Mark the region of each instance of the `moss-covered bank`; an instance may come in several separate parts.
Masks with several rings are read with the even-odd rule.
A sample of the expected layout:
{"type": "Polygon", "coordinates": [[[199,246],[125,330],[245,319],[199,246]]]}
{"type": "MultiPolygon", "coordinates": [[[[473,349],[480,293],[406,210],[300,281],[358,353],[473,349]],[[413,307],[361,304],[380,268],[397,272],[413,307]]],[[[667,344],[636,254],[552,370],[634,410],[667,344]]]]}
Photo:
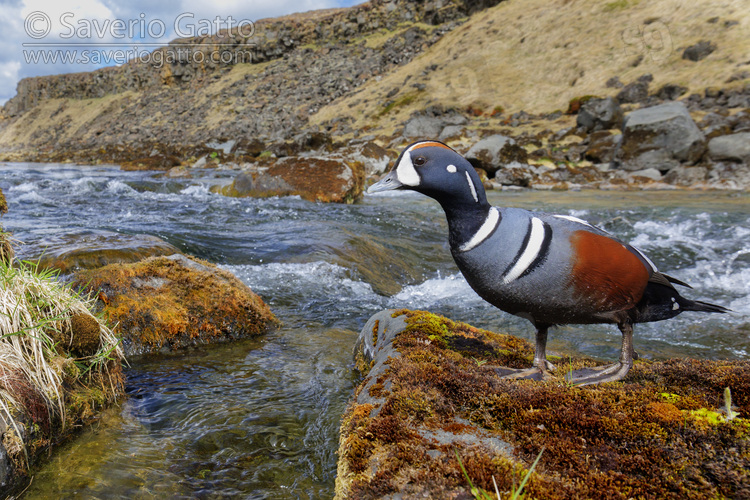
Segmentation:
{"type": "Polygon", "coordinates": [[[566,368],[596,364],[586,359],[560,363],[556,379],[541,382],[499,378],[498,367],[530,367],[533,349],[526,341],[484,331],[424,312],[390,311],[373,316],[361,333],[359,365],[370,370],[345,414],[341,429],[337,498],[379,498],[399,492],[403,497],[472,498],[453,450],[457,451],[474,485],[494,493],[493,478],[506,496],[541,452],[541,459],[526,486],[527,497],[548,499],[569,498],[749,498],[750,492],[750,400],[750,362],[681,360],[637,362],[625,381],[584,388],[570,386],[564,379],[566,368]],[[728,386],[739,418],[728,419],[724,394],[728,386]]]}
{"type": "Polygon", "coordinates": [[[232,274],[204,261],[177,254],[167,257],[155,257],[128,264],[113,264],[100,268],[82,271],[77,274],[74,285],[98,296],[97,307],[123,337],[124,350],[128,356],[157,352],[202,343],[208,343],[258,335],[275,326],[279,322],[264,301],[232,274]]]}
{"type": "Polygon", "coordinates": [[[74,432],[95,419],[101,409],[114,403],[122,393],[123,377],[121,366],[123,355],[117,338],[104,322],[90,313],[91,301],[79,296],[69,288],[60,284],[54,272],[42,272],[28,265],[0,261],[0,496],[11,495],[28,482],[30,472],[38,461],[44,458],[52,447],[69,438],[74,432]]]}

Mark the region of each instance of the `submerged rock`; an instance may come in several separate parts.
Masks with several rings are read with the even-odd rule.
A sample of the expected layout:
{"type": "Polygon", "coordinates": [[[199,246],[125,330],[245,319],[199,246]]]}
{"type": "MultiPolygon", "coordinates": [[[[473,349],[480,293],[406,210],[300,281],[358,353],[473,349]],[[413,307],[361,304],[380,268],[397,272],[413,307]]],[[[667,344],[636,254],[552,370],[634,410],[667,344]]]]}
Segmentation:
{"type": "Polygon", "coordinates": [[[145,258],[163,255],[172,255],[180,252],[177,248],[156,236],[141,234],[126,234],[100,230],[88,230],[80,232],[51,234],[39,241],[38,245],[45,249],[41,256],[30,258],[38,263],[41,268],[55,268],[64,274],[83,269],[92,269],[112,264],[137,262],[145,258]]]}
{"type": "Polygon", "coordinates": [[[117,331],[122,336],[125,353],[130,356],[163,351],[191,345],[218,342],[261,334],[277,324],[278,320],[259,296],[232,274],[207,262],[177,254],[167,257],[154,257],[135,263],[109,265],[98,269],[82,271],[76,274],[74,285],[98,297],[98,306],[104,316],[113,324],[118,324],[117,331]]]}
{"type": "Polygon", "coordinates": [[[706,147],[705,137],[693,120],[684,104],[680,102],[670,102],[661,105],[635,110],[626,117],[623,126],[622,140],[616,154],[616,160],[625,170],[640,170],[648,168],[655,168],[662,171],[668,170],[683,163],[694,163],[701,157],[706,147]]]}
{"type": "Polygon", "coordinates": [[[577,359],[559,363],[556,378],[542,382],[499,378],[505,367],[530,367],[534,349],[528,342],[511,336],[492,333],[425,312],[393,310],[377,313],[361,331],[356,351],[356,364],[365,375],[342,419],[335,498],[471,498],[462,466],[475,486],[488,491],[512,492],[537,457],[541,457],[524,490],[527,498],[738,498],[750,495],[750,420],[750,361],[673,360],[662,362],[637,362],[625,381],[580,389],[563,381],[565,372],[594,362],[577,359]],[[729,387],[735,408],[723,409],[725,388],[729,387]]]}
{"type": "Polygon", "coordinates": [[[256,167],[239,175],[230,186],[222,190],[224,195],[242,197],[248,196],[261,197],[297,195],[309,201],[344,203],[351,203],[362,197],[365,174],[364,166],[361,162],[348,160],[333,156],[321,157],[305,156],[284,157],[276,161],[269,167],[256,167]]]}

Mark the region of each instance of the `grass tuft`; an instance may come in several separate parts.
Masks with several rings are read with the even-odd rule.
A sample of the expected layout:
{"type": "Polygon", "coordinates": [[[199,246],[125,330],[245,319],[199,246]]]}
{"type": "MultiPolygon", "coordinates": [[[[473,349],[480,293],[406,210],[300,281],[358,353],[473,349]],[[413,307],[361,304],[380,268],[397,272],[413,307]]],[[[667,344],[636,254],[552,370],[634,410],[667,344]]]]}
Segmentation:
{"type": "Polygon", "coordinates": [[[117,393],[118,378],[111,375],[110,370],[124,359],[119,340],[108,326],[89,312],[92,301],[78,294],[57,280],[57,271],[41,270],[35,265],[27,262],[13,263],[0,259],[0,415],[14,432],[16,447],[22,447],[28,465],[29,456],[24,438],[28,433],[19,417],[28,417],[32,423],[47,432],[57,423],[63,430],[66,425],[66,406],[65,389],[77,385],[86,385],[95,380],[111,385],[112,393],[117,393]],[[73,356],[68,352],[76,334],[73,318],[88,318],[89,329],[95,323],[99,330],[99,341],[88,354],[73,356]]]}

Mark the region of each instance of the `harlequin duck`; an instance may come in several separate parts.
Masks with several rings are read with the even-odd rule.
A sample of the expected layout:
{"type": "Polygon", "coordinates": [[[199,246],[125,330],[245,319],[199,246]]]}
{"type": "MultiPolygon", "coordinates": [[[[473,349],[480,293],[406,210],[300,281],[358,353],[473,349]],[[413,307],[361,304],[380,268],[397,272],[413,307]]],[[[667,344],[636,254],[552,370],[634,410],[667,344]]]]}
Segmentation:
{"type": "Polygon", "coordinates": [[[571,375],[572,382],[582,385],[614,381],[624,378],[633,364],[634,354],[632,339],[633,324],[669,319],[685,311],[724,313],[730,311],[724,307],[681,297],[673,284],[689,287],[686,283],[662,273],[640,250],[625,243],[603,230],[575,217],[534,212],[516,208],[497,208],[489,205],[481,182],[473,166],[458,153],[441,142],[426,140],[412,143],[401,153],[392,171],[368,189],[368,193],[397,189],[410,189],[434,198],[444,209],[448,224],[451,253],[458,267],[470,285],[483,299],[502,310],[529,320],[536,327],[535,373],[542,376],[555,367],[546,360],[547,331],[552,325],[570,324],[614,323],[619,327],[623,338],[619,362],[602,368],[578,370],[571,375]]]}

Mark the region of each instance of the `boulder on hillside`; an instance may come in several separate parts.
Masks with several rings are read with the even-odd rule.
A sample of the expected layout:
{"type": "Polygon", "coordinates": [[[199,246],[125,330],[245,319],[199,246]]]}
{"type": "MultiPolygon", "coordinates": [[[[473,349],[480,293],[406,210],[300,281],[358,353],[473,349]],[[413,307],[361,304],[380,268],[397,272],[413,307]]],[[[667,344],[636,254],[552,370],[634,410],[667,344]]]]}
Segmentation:
{"type": "Polygon", "coordinates": [[[408,139],[433,139],[439,137],[439,136],[445,125],[444,121],[439,117],[433,116],[420,116],[422,115],[413,117],[406,122],[402,135],[408,139]]]}
{"type": "Polygon", "coordinates": [[[365,175],[365,170],[362,162],[344,159],[339,157],[294,156],[278,159],[269,167],[254,166],[237,176],[231,185],[221,190],[223,195],[242,197],[264,197],[298,195],[309,201],[344,203],[352,203],[362,197],[365,175]]]}
{"type": "Polygon", "coordinates": [[[180,252],[176,247],[155,236],[143,234],[126,234],[100,230],[86,230],[77,232],[50,234],[41,239],[36,245],[44,249],[43,255],[35,257],[29,259],[38,262],[39,267],[44,269],[53,268],[64,274],[83,269],[91,269],[117,263],[130,263],[139,261],[149,257],[164,255],[172,255],[180,252]]]}
{"type": "Polygon", "coordinates": [[[527,164],[513,161],[507,164],[501,168],[494,172],[494,183],[506,186],[529,187],[535,179],[535,172],[533,167],[527,164]]]}
{"type": "Polygon", "coordinates": [[[644,74],[636,80],[626,85],[617,94],[616,98],[619,103],[644,103],[648,98],[649,83],[654,79],[651,74],[644,74]]]}
{"type": "Polygon", "coordinates": [[[526,340],[483,330],[422,311],[388,310],[373,315],[360,332],[354,362],[364,377],[341,421],[335,498],[472,498],[469,482],[485,491],[513,492],[537,458],[538,463],[524,487],[524,497],[564,499],[595,498],[740,498],[750,491],[750,457],[746,454],[750,422],[750,362],[679,359],[659,362],[637,361],[624,381],[583,388],[565,383],[564,373],[595,362],[565,357],[552,378],[542,381],[501,378],[513,368],[531,367],[534,347],[526,340]],[[727,386],[739,417],[721,411],[727,386]]]}
{"type": "Polygon", "coordinates": [[[343,156],[362,163],[364,166],[366,176],[379,175],[386,171],[392,156],[389,151],[373,141],[368,141],[363,143],[358,141],[351,141],[347,147],[339,151],[343,156]]]}
{"type": "Polygon", "coordinates": [[[515,140],[500,134],[496,134],[484,138],[477,142],[468,150],[464,156],[476,167],[484,169],[491,178],[497,171],[505,166],[514,162],[522,163],[526,163],[528,158],[527,151],[517,144],[515,140]]]}
{"type": "Polygon", "coordinates": [[[706,148],[706,139],[693,120],[684,104],[680,102],[670,102],[664,104],[636,110],[627,115],[623,124],[622,140],[616,154],[615,163],[627,170],[640,170],[648,168],[655,168],[663,172],[684,163],[691,164],[699,160],[706,148]]]}
{"type": "Polygon", "coordinates": [[[438,107],[430,107],[423,112],[411,117],[406,123],[402,134],[404,138],[411,139],[438,139],[445,127],[464,125],[468,124],[468,119],[464,116],[454,111],[448,110],[438,107]]]}
{"type": "Polygon", "coordinates": [[[623,119],[623,111],[618,102],[610,97],[605,98],[591,98],[583,103],[577,115],[576,122],[578,126],[583,128],[588,132],[617,128],[621,127],[623,119]]]}
{"type": "Polygon", "coordinates": [[[622,134],[613,134],[606,130],[600,130],[589,135],[589,142],[584,154],[586,159],[596,163],[610,163],[613,159],[618,146],[622,138],[622,134]]]}
{"type": "Polygon", "coordinates": [[[660,89],[653,95],[659,99],[672,101],[677,99],[688,91],[689,88],[675,84],[667,83],[660,88],[660,89]]]}
{"type": "Polygon", "coordinates": [[[726,160],[746,163],[750,165],[750,132],[742,132],[733,134],[715,137],[708,142],[708,154],[711,159],[717,161],[726,160]]]}
{"type": "Polygon", "coordinates": [[[683,51],[682,58],[688,60],[695,62],[700,61],[715,51],[717,47],[713,42],[706,40],[702,40],[697,43],[688,47],[683,51]]]}
{"type": "Polygon", "coordinates": [[[73,286],[98,297],[97,307],[110,324],[117,324],[116,332],[123,337],[123,348],[127,356],[148,354],[192,345],[219,342],[262,334],[279,322],[264,301],[234,275],[204,261],[177,254],[167,257],[154,257],[132,264],[112,264],[98,269],[81,271],[75,275],[73,286]]]}

